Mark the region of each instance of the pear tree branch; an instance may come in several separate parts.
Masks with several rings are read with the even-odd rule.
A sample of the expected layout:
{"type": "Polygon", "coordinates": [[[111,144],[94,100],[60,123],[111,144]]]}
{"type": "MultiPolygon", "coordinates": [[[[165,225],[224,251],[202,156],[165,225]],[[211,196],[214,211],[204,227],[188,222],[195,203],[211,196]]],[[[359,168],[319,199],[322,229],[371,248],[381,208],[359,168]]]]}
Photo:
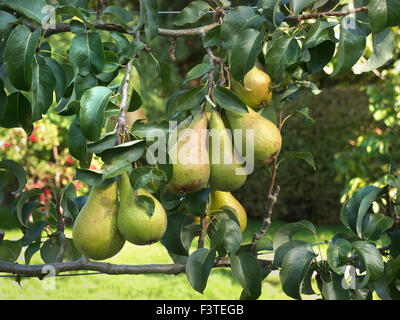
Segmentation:
{"type": "Polygon", "coordinates": [[[60,240],[60,248],[58,254],[57,252],[56,260],[57,262],[61,262],[63,258],[65,250],[65,246],[66,240],[64,231],[65,227],[61,212],[61,201],[60,197],[61,197],[59,193],[57,193],[56,196],[56,206],[57,226],[57,234],[60,240]]]}
{"type": "MultiPolygon", "coordinates": [[[[114,275],[129,274],[133,275],[144,274],[170,274],[177,275],[185,272],[185,264],[158,264],[136,265],[120,265],[103,262],[92,261],[83,256],[82,258],[74,261],[64,262],[58,262],[49,264],[33,265],[27,265],[0,261],[0,272],[13,274],[20,276],[42,277],[46,275],[48,271],[48,266],[53,266],[56,275],[66,272],[73,271],[95,271],[107,274],[114,275]]],[[[226,268],[230,267],[230,263],[229,259],[218,259],[212,268],[226,268]]],[[[273,268],[272,261],[259,259],[259,262],[262,267],[267,268],[273,268]]]]}

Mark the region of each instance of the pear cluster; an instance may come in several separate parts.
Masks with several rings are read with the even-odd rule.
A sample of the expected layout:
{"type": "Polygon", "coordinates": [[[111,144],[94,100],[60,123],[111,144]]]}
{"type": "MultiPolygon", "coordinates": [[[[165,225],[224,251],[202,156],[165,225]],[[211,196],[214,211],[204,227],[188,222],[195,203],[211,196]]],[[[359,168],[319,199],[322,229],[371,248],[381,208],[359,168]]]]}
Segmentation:
{"type": "MultiPolygon", "coordinates": [[[[213,108],[209,111],[202,110],[179,123],[169,135],[167,148],[169,157],[172,162],[172,176],[167,186],[170,191],[177,194],[191,194],[206,188],[211,188],[206,215],[208,220],[225,208],[230,208],[236,215],[240,227],[243,233],[247,224],[247,216],[244,208],[231,192],[243,186],[250,172],[245,166],[245,159],[252,159],[254,166],[263,166],[269,163],[279,154],[282,142],[280,131],[276,125],[255,111],[266,106],[271,97],[269,90],[269,76],[256,66],[244,77],[244,86],[232,81],[232,88],[247,105],[248,113],[238,113],[226,109],[220,110],[213,108]],[[239,136],[233,135],[234,130],[241,132],[239,136]]],[[[143,189],[133,191],[128,172],[124,172],[119,177],[118,181],[103,187],[94,186],[91,190],[87,201],[78,216],[73,227],[73,240],[78,250],[87,257],[96,260],[108,259],[118,253],[127,241],[136,245],[147,245],[159,241],[166,231],[167,223],[167,215],[161,203],[150,193],[143,189]],[[149,215],[146,207],[139,204],[138,197],[152,198],[154,202],[153,214],[149,215]]],[[[127,112],[126,117],[127,126],[131,127],[134,122],[139,119],[146,121],[142,107],[134,112],[127,112]]],[[[105,123],[106,131],[113,131],[116,125],[116,119],[110,116],[105,123]]]]}

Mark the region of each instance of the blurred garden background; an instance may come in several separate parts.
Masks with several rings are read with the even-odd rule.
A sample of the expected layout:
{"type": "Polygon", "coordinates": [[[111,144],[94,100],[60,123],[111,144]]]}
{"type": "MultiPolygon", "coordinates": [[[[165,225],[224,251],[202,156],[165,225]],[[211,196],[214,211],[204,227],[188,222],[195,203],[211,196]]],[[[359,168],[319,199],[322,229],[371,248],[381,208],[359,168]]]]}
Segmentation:
{"type": "MultiPolygon", "coordinates": [[[[315,96],[308,91],[303,91],[287,110],[292,116],[286,121],[283,130],[283,153],[289,151],[310,151],[314,158],[316,170],[298,158],[283,161],[278,169],[277,184],[282,188],[274,210],[270,236],[282,223],[307,219],[318,225],[319,240],[329,239],[336,233],[344,229],[340,224],[340,209],[343,202],[356,190],[368,184],[385,185],[388,173],[396,176],[400,174],[400,144],[399,133],[400,111],[400,47],[391,61],[375,72],[360,74],[352,73],[329,79],[334,65],[329,65],[322,71],[311,78],[322,92],[315,96]]],[[[53,291],[42,290],[41,283],[38,279],[22,279],[20,285],[12,278],[0,278],[0,299],[238,299],[242,287],[224,270],[212,270],[208,286],[203,296],[192,290],[184,274],[177,276],[160,275],[156,276],[117,276],[97,275],[57,278],[57,289],[53,291]],[[228,276],[232,286],[225,284],[228,276]]],[[[75,160],[67,150],[68,129],[71,119],[57,116],[51,109],[46,117],[35,123],[33,133],[28,137],[23,129],[10,129],[0,128],[0,159],[12,159],[23,165],[28,177],[27,190],[35,187],[43,189],[42,203],[52,198],[50,191],[56,186],[61,188],[73,181],[75,160]]],[[[165,105],[170,95],[179,90],[186,72],[201,61],[205,53],[198,39],[178,38],[175,53],[176,61],[172,61],[169,53],[170,39],[158,36],[151,44],[151,54],[142,54],[139,58],[142,96],[145,113],[149,121],[165,121],[165,105]],[[171,66],[168,81],[160,82],[154,58],[171,66]]],[[[248,241],[260,225],[265,208],[269,177],[268,171],[257,169],[248,179],[245,186],[234,193],[247,211],[249,222],[244,238],[248,241]]],[[[109,261],[117,263],[141,264],[146,263],[170,263],[171,259],[160,243],[143,248],[127,244],[121,252],[109,261]]],[[[6,239],[19,239],[20,233],[7,206],[13,201],[10,194],[0,211],[0,230],[5,231],[6,239]]],[[[284,299],[288,297],[281,292],[279,279],[273,275],[266,280],[261,299],[284,299]]],[[[63,64],[63,57],[68,55],[65,48],[73,36],[68,34],[59,34],[50,39],[57,60],[63,64]]],[[[187,1],[170,1],[160,0],[159,7],[166,11],[180,10],[187,5],[187,1]]],[[[107,4],[117,4],[131,10],[138,10],[138,1],[107,0],[107,4]]],[[[160,25],[167,28],[173,28],[174,15],[161,15],[160,25]]],[[[78,195],[88,195],[89,187],[81,182],[74,181],[78,195]]],[[[233,5],[255,5],[257,1],[231,1],[233,5]]],[[[333,1],[327,1],[326,8],[331,9],[333,1]]],[[[4,75],[4,66],[0,66],[0,78],[4,75]]],[[[96,160],[91,167],[96,170],[96,160]]],[[[396,34],[396,44],[400,35],[396,34]]]]}

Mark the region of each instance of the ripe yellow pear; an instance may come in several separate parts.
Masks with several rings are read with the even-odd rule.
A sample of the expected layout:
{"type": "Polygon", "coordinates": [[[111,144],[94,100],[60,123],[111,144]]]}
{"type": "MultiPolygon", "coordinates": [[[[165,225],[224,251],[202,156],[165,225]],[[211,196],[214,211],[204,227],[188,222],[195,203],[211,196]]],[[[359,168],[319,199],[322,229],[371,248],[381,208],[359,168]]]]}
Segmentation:
{"type": "Polygon", "coordinates": [[[247,225],[247,215],[245,210],[238,200],[229,192],[225,192],[216,190],[212,190],[210,196],[210,215],[213,216],[213,211],[218,210],[224,207],[229,207],[233,208],[235,212],[238,219],[240,228],[243,233],[247,225]]]}
{"type": "MultiPolygon", "coordinates": [[[[246,129],[253,129],[254,137],[254,165],[259,166],[266,165],[272,161],[274,155],[278,155],[281,149],[282,141],[281,135],[279,130],[275,124],[262,116],[250,108],[248,108],[249,113],[238,113],[225,110],[225,114],[231,130],[240,129],[242,133],[242,141],[235,141],[236,146],[241,143],[244,155],[246,153],[247,143],[247,133],[246,129]]],[[[248,159],[248,154],[246,156],[248,159]]]]}
{"type": "Polygon", "coordinates": [[[245,170],[239,162],[237,153],[232,143],[232,136],[228,134],[228,132],[218,111],[212,109],[211,114],[209,128],[210,128],[209,137],[210,178],[209,183],[213,189],[224,191],[232,191],[241,187],[245,182],[247,177],[245,170]]]}
{"type": "Polygon", "coordinates": [[[209,179],[210,169],[207,145],[207,121],[206,112],[200,111],[194,118],[188,127],[182,131],[176,143],[169,148],[169,158],[173,165],[173,170],[172,177],[168,185],[171,191],[175,193],[193,193],[205,187],[209,179]]]}
{"type": "Polygon", "coordinates": [[[272,92],[269,87],[271,80],[267,73],[264,72],[260,64],[256,62],[256,64],[245,76],[243,82],[244,86],[240,83],[238,81],[232,80],[232,89],[247,105],[255,110],[259,110],[265,107],[272,98],[272,92]]]}
{"type": "Polygon", "coordinates": [[[129,179],[128,173],[126,173],[121,174],[119,180],[119,187],[120,203],[118,215],[118,228],[123,238],[136,245],[146,245],[154,243],[160,240],[166,230],[167,222],[167,217],[164,209],[158,200],[150,193],[143,189],[138,189],[138,196],[143,195],[153,199],[155,206],[153,214],[149,216],[146,208],[136,203],[136,193],[132,188],[129,179]]]}
{"type": "Polygon", "coordinates": [[[103,260],[111,257],[118,253],[122,248],[125,242],[118,231],[117,224],[118,203],[117,196],[117,182],[105,187],[92,187],[87,201],[75,221],[72,232],[73,241],[76,247],[82,254],[88,258],[96,260],[103,260]]]}

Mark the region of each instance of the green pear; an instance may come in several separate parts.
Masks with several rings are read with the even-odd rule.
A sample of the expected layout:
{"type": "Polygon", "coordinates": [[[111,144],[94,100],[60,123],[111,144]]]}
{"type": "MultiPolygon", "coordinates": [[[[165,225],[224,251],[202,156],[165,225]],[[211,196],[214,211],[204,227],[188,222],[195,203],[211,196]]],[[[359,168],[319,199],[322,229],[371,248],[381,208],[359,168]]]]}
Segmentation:
{"type": "MultiPolygon", "coordinates": [[[[246,129],[254,129],[254,165],[259,166],[265,165],[271,162],[274,156],[278,155],[280,151],[282,143],[282,140],[280,132],[276,125],[250,108],[248,108],[249,113],[238,113],[225,110],[225,115],[229,123],[230,130],[235,130],[237,129],[242,130],[242,141],[235,141],[236,146],[240,145],[242,146],[243,154],[246,154],[247,159],[251,156],[246,153],[247,146],[247,134],[246,129]]],[[[233,132],[234,140],[235,140],[235,136],[233,132]]]]}
{"type": "Polygon", "coordinates": [[[218,111],[212,109],[209,126],[210,129],[209,140],[210,174],[209,183],[213,189],[224,191],[232,191],[241,187],[245,182],[247,177],[245,170],[239,162],[237,153],[232,143],[231,137],[228,132],[218,111]]]}
{"type": "Polygon", "coordinates": [[[136,245],[146,245],[154,243],[160,240],[166,230],[167,222],[167,217],[164,209],[159,201],[150,193],[143,189],[139,189],[137,193],[138,196],[144,195],[153,199],[155,204],[154,211],[150,218],[147,212],[147,209],[136,202],[136,191],[133,190],[130,183],[128,173],[121,174],[119,181],[119,187],[120,203],[118,215],[118,228],[123,238],[136,245]]]}
{"type": "Polygon", "coordinates": [[[125,242],[118,231],[117,224],[118,203],[117,196],[117,182],[105,187],[92,187],[87,201],[75,221],[72,232],[74,244],[81,253],[88,258],[96,260],[103,260],[111,257],[117,254],[122,248],[125,242]]]}
{"type": "Polygon", "coordinates": [[[207,119],[206,112],[201,111],[193,119],[188,128],[184,129],[178,138],[178,140],[169,150],[169,158],[173,165],[172,177],[168,185],[171,191],[175,193],[193,193],[205,187],[209,179],[210,169],[207,145],[207,119]]]}
{"type": "Polygon", "coordinates": [[[247,225],[247,215],[245,210],[239,201],[229,192],[224,192],[216,190],[212,190],[210,194],[210,216],[214,216],[216,214],[215,211],[220,209],[224,207],[230,207],[234,210],[239,222],[240,227],[242,232],[244,231],[247,225]]]}
{"type": "Polygon", "coordinates": [[[260,64],[256,62],[256,64],[244,77],[243,86],[239,81],[232,80],[232,89],[247,105],[255,110],[259,110],[264,107],[268,104],[272,97],[272,92],[269,87],[271,80],[267,73],[264,72],[260,64]]]}
{"type": "Polygon", "coordinates": [[[173,128],[169,134],[168,141],[168,150],[169,150],[176,144],[178,140],[182,135],[182,134],[186,128],[187,129],[190,125],[193,119],[193,117],[191,116],[189,116],[178,124],[177,126],[173,128]]]}

